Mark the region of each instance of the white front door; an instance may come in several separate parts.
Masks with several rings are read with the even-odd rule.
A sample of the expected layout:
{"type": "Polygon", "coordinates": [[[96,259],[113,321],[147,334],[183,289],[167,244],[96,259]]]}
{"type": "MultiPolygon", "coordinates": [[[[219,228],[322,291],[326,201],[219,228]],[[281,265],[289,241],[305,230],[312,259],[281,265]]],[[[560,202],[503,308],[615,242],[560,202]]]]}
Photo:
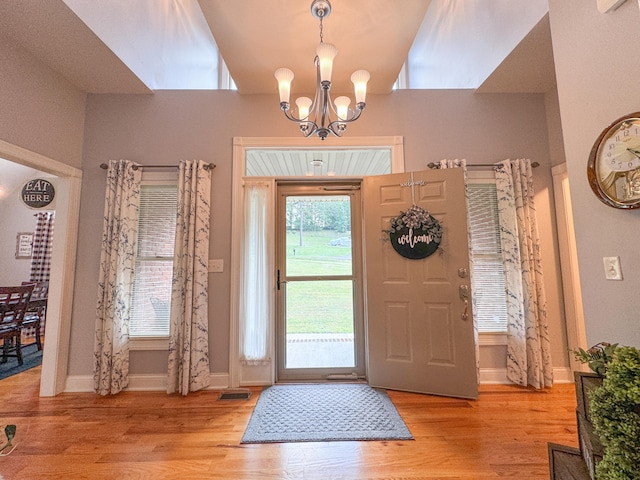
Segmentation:
{"type": "Polygon", "coordinates": [[[465,191],[462,169],[446,169],[429,171],[366,177],[363,184],[365,233],[366,302],[368,353],[368,381],[373,387],[468,398],[477,398],[477,373],[473,323],[469,293],[470,289],[465,191]],[[392,246],[387,232],[391,220],[409,209],[413,203],[420,206],[440,221],[443,231],[442,241],[437,252],[423,259],[410,259],[398,254],[392,246]]]}

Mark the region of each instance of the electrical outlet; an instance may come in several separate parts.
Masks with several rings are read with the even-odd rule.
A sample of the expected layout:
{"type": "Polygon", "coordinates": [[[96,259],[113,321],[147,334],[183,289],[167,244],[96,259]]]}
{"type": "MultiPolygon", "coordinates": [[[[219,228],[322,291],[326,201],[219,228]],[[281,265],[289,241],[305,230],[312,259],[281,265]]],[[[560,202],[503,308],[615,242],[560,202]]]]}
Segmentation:
{"type": "Polygon", "coordinates": [[[608,280],[622,280],[622,275],[619,257],[615,256],[616,257],[603,257],[604,266],[605,272],[605,278],[608,280]]]}
{"type": "Polygon", "coordinates": [[[223,272],[224,268],[224,260],[222,259],[209,259],[208,267],[208,271],[212,273],[219,273],[223,272]]]}

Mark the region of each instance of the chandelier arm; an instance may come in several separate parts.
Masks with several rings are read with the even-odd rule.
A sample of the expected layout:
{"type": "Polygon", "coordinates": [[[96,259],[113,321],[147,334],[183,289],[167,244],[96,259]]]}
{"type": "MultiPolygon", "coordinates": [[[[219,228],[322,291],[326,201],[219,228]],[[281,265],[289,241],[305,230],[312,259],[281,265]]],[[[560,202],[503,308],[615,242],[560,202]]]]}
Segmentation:
{"type": "Polygon", "coordinates": [[[295,117],[290,113],[290,109],[288,105],[284,106],[280,106],[287,119],[293,122],[298,123],[301,131],[304,135],[306,137],[310,136],[318,130],[318,126],[314,121],[308,120],[302,120],[295,117]]]}
{"type": "Polygon", "coordinates": [[[353,112],[353,116],[350,118],[344,120],[340,119],[331,122],[332,124],[345,123],[351,123],[357,120],[361,115],[364,109],[365,105],[364,103],[360,103],[355,110],[350,110],[353,112]]]}

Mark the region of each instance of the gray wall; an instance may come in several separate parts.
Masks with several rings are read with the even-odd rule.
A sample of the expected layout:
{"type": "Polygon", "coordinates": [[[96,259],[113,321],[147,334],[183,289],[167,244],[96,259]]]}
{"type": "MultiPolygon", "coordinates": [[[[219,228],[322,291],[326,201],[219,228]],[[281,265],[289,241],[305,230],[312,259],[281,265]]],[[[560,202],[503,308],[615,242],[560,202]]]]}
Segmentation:
{"type": "Polygon", "coordinates": [[[35,233],[37,221],[34,215],[34,210],[29,209],[20,199],[18,191],[13,191],[5,198],[0,199],[0,232],[0,265],[0,285],[19,285],[23,281],[30,280],[31,260],[22,258],[15,259],[16,247],[16,236],[18,232],[24,232],[35,233]]]}
{"type": "MultiPolygon", "coordinates": [[[[282,117],[276,96],[240,96],[230,91],[167,91],[149,95],[86,95],[23,50],[0,36],[0,139],[84,170],[71,337],[69,374],[91,374],[101,224],[106,174],[98,165],[111,159],[126,158],[144,163],[176,164],[181,158],[199,158],[215,162],[218,166],[213,175],[211,258],[220,258],[230,266],[231,184],[232,137],[237,136],[297,136],[296,127],[282,117]]],[[[555,366],[567,366],[559,271],[552,206],[550,166],[560,161],[562,154],[550,154],[547,126],[557,121],[553,99],[542,95],[494,94],[475,94],[470,91],[451,91],[415,90],[370,97],[364,117],[349,127],[348,136],[400,135],[404,137],[407,171],[424,169],[427,163],[445,158],[465,158],[471,163],[493,162],[507,158],[526,157],[543,164],[535,173],[535,178],[544,266],[547,273],[547,290],[554,361],[555,366]]],[[[230,277],[228,269],[223,273],[210,276],[210,292],[212,372],[228,372],[229,307],[230,277]]],[[[166,354],[159,352],[133,352],[131,369],[132,373],[157,373],[166,371],[166,354]]],[[[484,351],[483,360],[487,366],[504,367],[504,353],[496,349],[484,351]]],[[[558,145],[557,136],[553,135],[551,144],[558,145]]]]}
{"type": "Polygon", "coordinates": [[[0,34],[0,139],[77,168],[81,168],[85,102],[86,95],[20,47],[15,45],[0,34]]]}
{"type": "Polygon", "coordinates": [[[586,168],[589,153],[598,134],[614,120],[626,114],[640,111],[640,45],[638,33],[640,26],[640,13],[637,1],[628,1],[615,11],[605,14],[598,13],[594,2],[579,0],[549,0],[550,20],[557,74],[558,92],[568,172],[571,188],[587,339],[590,345],[602,341],[607,341],[640,347],[640,296],[637,291],[640,284],[640,211],[623,211],[606,206],[595,197],[587,183],[586,168]],[[605,281],[603,262],[604,256],[620,256],[624,281],[605,281]]]}
{"type": "MultiPolygon", "coordinates": [[[[296,127],[281,116],[276,96],[243,96],[227,91],[163,91],[152,95],[89,95],[87,100],[79,245],[71,344],[70,375],[90,374],[92,354],[101,224],[106,174],[98,165],[111,159],[125,158],[143,163],[176,164],[179,159],[197,158],[218,164],[213,174],[212,227],[210,258],[220,258],[230,266],[231,186],[232,137],[237,136],[297,136],[296,127]]],[[[406,171],[425,169],[428,162],[449,158],[466,158],[471,163],[495,162],[507,158],[526,157],[543,164],[535,173],[542,246],[548,278],[547,288],[553,345],[554,363],[558,366],[566,366],[565,339],[554,224],[550,210],[552,203],[550,164],[544,95],[517,95],[475,94],[470,91],[425,91],[398,91],[388,96],[371,96],[362,119],[350,126],[347,134],[353,136],[397,135],[404,136],[406,171]]],[[[228,372],[229,311],[230,275],[228,268],[224,273],[210,276],[210,333],[213,373],[228,372]]],[[[157,373],[166,371],[166,354],[157,352],[133,352],[131,360],[131,373],[157,373]]],[[[504,364],[504,355],[500,359],[488,358],[484,362],[504,364]]]]}

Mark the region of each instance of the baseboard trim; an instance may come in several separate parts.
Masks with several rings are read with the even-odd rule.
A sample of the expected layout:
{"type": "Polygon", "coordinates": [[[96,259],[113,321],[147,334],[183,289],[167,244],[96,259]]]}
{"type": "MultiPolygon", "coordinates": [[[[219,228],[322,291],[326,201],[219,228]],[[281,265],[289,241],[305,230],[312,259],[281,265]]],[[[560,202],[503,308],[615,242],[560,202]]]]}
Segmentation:
{"type": "Polygon", "coordinates": [[[553,371],[554,373],[554,383],[563,384],[574,383],[574,378],[572,369],[569,367],[555,367],[553,371]]]}
{"type": "MultiPolygon", "coordinates": [[[[129,378],[129,384],[128,391],[166,391],[166,374],[132,374],[129,378]]],[[[67,377],[64,392],[72,393],[84,393],[93,391],[93,375],[71,375],[67,377]]],[[[480,385],[503,384],[511,384],[506,375],[506,368],[480,368],[480,385]]],[[[229,388],[229,377],[228,373],[212,373],[210,376],[210,385],[206,390],[220,390],[229,388]]],[[[568,367],[554,367],[554,383],[559,384],[574,383],[572,370],[568,367]]]]}
{"type": "MultiPolygon", "coordinates": [[[[506,368],[480,368],[480,384],[512,384],[507,378],[506,368]]],[[[554,367],[553,370],[555,384],[559,384],[574,383],[573,376],[571,369],[568,367],[554,367]]]]}
{"type": "MultiPolygon", "coordinates": [[[[125,390],[130,391],[166,391],[167,382],[166,378],[166,374],[133,374],[129,376],[129,387],[125,390]]],[[[66,380],[64,392],[71,393],[80,393],[93,392],[93,375],[69,375],[66,380]]],[[[229,375],[226,373],[212,373],[210,376],[210,385],[206,390],[220,390],[228,388],[229,382],[229,375]]]]}

